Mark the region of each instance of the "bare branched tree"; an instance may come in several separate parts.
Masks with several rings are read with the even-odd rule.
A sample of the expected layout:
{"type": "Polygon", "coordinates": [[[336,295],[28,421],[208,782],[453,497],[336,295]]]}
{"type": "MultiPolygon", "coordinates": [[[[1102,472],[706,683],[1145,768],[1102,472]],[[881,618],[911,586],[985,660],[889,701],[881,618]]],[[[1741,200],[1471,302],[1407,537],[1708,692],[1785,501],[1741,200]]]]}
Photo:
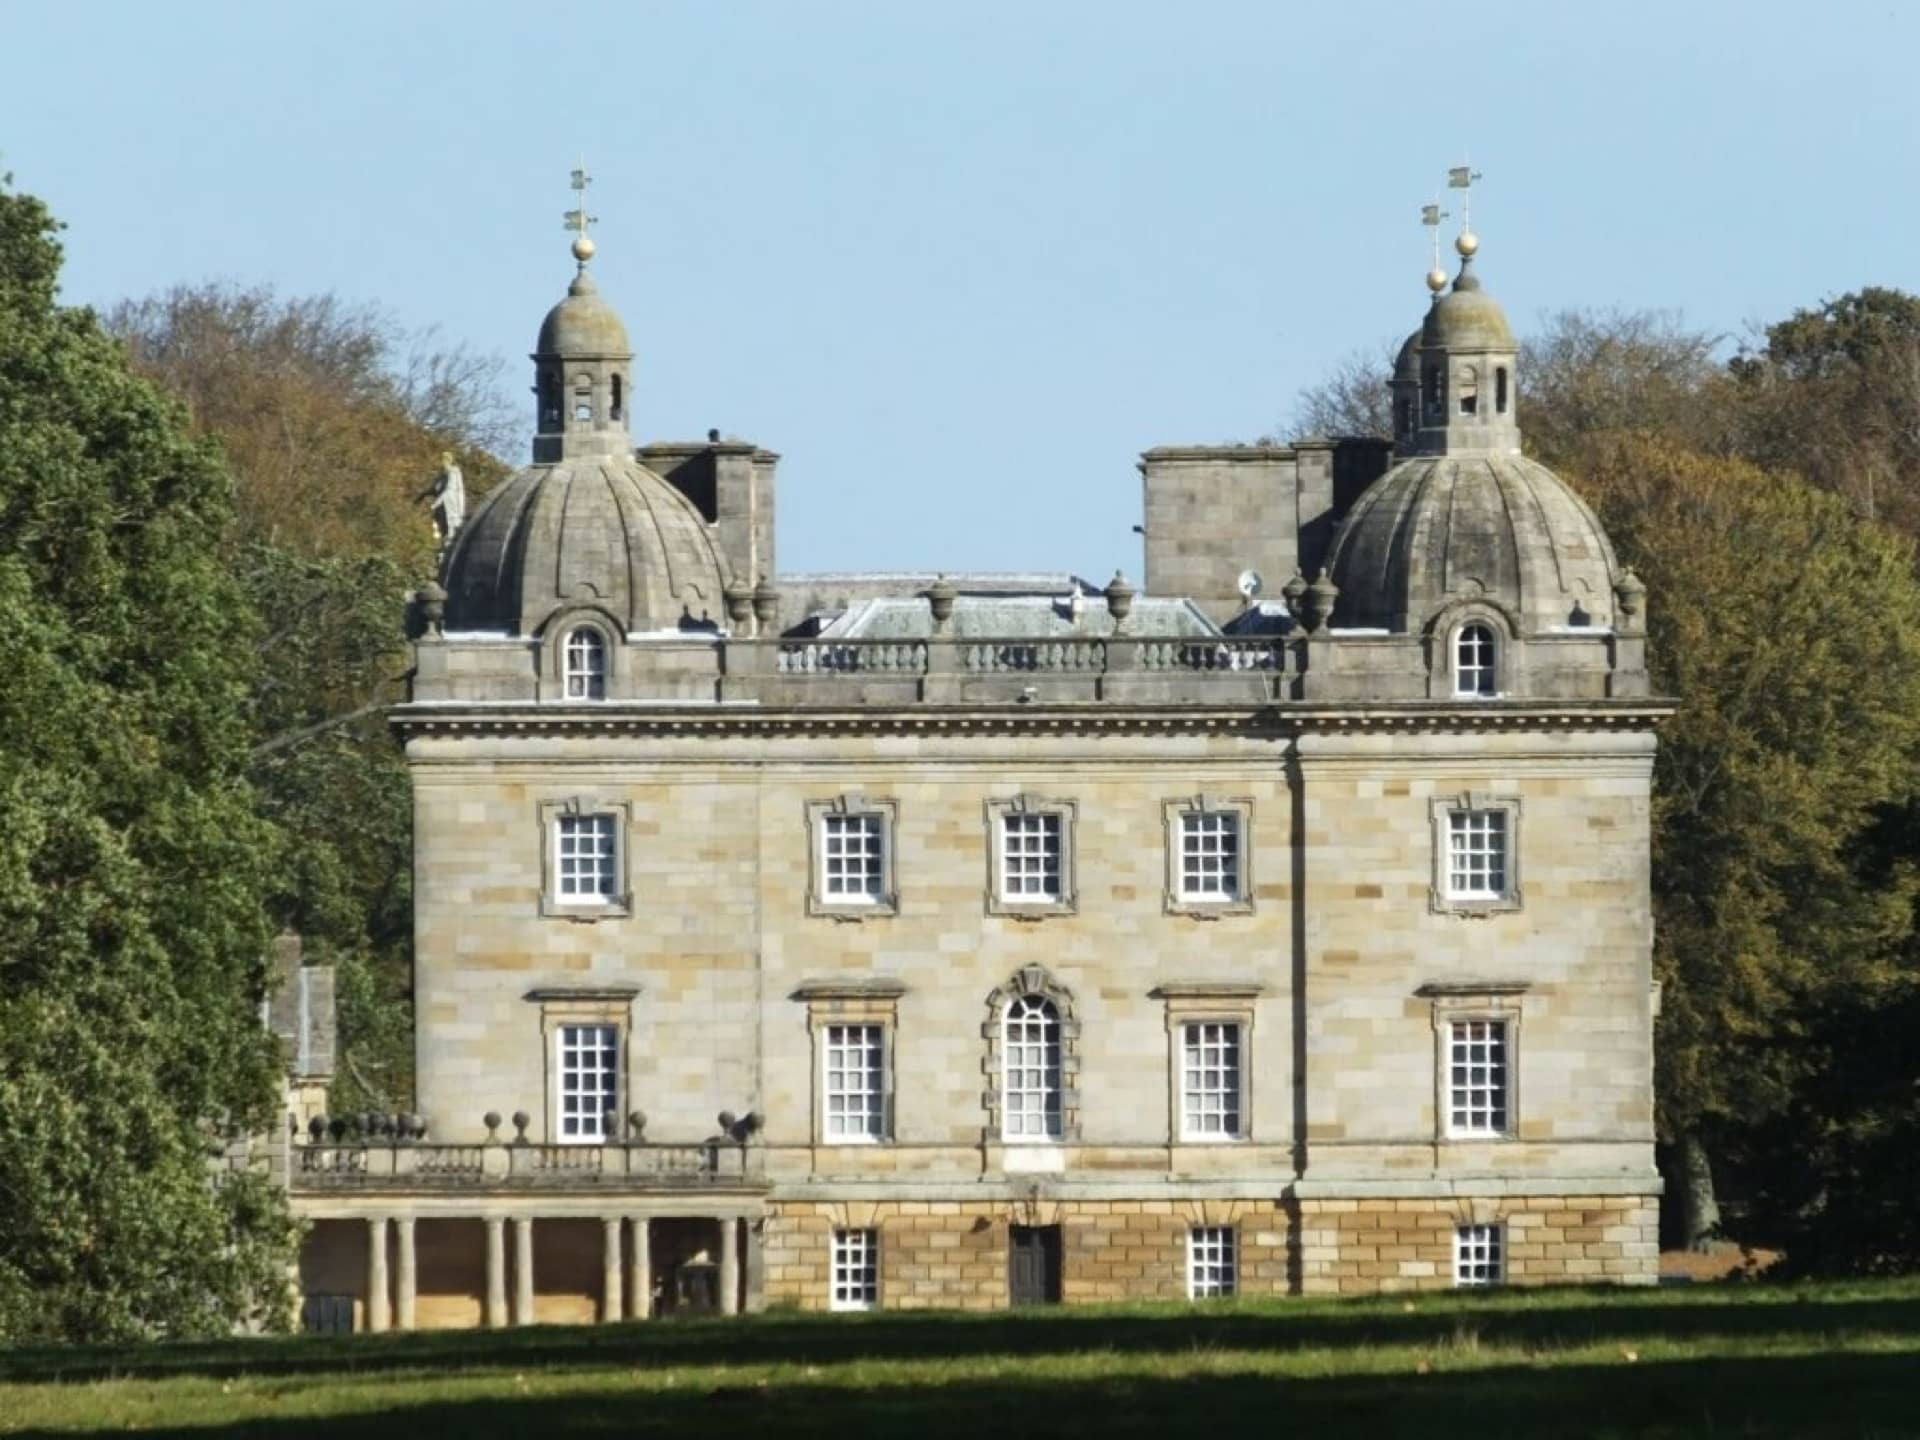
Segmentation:
{"type": "Polygon", "coordinates": [[[1354,351],[1340,361],[1326,379],[1300,393],[1285,431],[1291,436],[1356,437],[1392,438],[1391,400],[1388,385],[1401,340],[1384,340],[1371,347],[1354,351]]]}
{"type": "Polygon", "coordinates": [[[1708,455],[1729,453],[1733,431],[1724,403],[1727,380],[1720,356],[1727,337],[1688,328],[1677,311],[1563,311],[1545,316],[1538,330],[1523,342],[1518,416],[1530,449],[1552,463],[1571,460],[1587,439],[1625,433],[1653,434],[1708,455]]]}

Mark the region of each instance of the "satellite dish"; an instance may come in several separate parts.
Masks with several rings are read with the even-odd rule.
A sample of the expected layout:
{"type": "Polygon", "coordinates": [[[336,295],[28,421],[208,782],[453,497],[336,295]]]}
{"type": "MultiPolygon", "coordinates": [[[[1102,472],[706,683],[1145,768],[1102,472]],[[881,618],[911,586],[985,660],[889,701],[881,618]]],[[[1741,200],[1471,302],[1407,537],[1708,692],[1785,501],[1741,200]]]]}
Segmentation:
{"type": "Polygon", "coordinates": [[[1259,574],[1250,568],[1241,572],[1238,578],[1237,587],[1240,594],[1250,604],[1258,597],[1263,588],[1263,581],[1259,574]]]}

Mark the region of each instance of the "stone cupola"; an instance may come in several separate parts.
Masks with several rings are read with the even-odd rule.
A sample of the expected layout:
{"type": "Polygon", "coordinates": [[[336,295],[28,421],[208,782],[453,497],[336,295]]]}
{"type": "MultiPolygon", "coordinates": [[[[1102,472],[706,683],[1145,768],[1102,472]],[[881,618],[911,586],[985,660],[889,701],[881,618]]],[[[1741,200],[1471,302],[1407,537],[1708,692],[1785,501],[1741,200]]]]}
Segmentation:
{"type": "Polygon", "coordinates": [[[583,608],[595,609],[627,635],[714,628],[725,621],[723,594],[731,574],[706,517],[686,494],[637,459],[629,432],[631,346],[619,314],[600,294],[588,267],[596,247],[583,233],[572,246],[578,269],[566,295],[544,318],[533,355],[538,412],[532,462],[485,497],[449,547],[443,577],[447,630],[539,634],[554,615],[583,608]]]}
{"type": "Polygon", "coordinates": [[[1419,423],[1409,449],[1419,455],[1517,455],[1521,449],[1517,417],[1517,345],[1501,306],[1483,290],[1473,263],[1480,242],[1471,231],[1463,231],[1455,243],[1462,263],[1449,291],[1436,297],[1423,323],[1419,345],[1419,423]]]}
{"type": "Polygon", "coordinates": [[[537,462],[627,453],[633,450],[629,430],[632,351],[625,326],[616,311],[600,294],[590,269],[595,243],[583,233],[572,246],[579,267],[565,297],[549,311],[541,325],[532,358],[536,368],[537,421],[533,456],[537,462]]]}
{"type": "Polygon", "coordinates": [[[1401,348],[1394,377],[1397,464],[1360,496],[1333,539],[1328,570],[1338,593],[1335,626],[1418,634],[1450,607],[1483,601],[1503,611],[1520,635],[1603,628],[1615,621],[1616,586],[1623,575],[1611,545],[1590,507],[1548,468],[1522,455],[1515,403],[1517,344],[1500,305],[1482,289],[1472,264],[1480,242],[1466,230],[1455,243],[1462,262],[1449,290],[1437,269],[1428,281],[1436,293],[1420,330],[1401,348]],[[1417,383],[1418,424],[1409,435],[1400,423],[1401,404],[1417,383]]]}

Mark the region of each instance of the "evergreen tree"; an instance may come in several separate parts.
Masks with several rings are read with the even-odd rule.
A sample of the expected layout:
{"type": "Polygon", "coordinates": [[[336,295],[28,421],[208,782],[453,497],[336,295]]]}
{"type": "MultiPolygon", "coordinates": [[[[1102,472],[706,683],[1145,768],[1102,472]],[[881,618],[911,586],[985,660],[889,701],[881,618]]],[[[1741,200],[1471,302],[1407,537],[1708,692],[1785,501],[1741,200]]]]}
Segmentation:
{"type": "Polygon", "coordinates": [[[191,437],[182,411],[130,371],[124,351],[89,312],[57,305],[57,230],[43,204],[0,183],[0,1056],[0,1339],[214,1333],[245,1317],[283,1318],[290,1225],[273,1192],[253,1176],[214,1183],[209,1158],[224,1131],[276,1125],[276,1057],[259,1019],[278,838],[247,785],[256,635],[247,601],[220,558],[231,509],[228,479],[214,450],[191,437]]]}

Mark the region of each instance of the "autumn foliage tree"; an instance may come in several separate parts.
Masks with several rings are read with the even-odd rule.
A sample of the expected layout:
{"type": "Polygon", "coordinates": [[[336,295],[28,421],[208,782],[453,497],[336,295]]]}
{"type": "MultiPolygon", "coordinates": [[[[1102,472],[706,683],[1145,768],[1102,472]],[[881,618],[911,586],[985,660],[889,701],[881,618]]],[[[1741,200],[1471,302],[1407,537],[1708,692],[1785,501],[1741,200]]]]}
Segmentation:
{"type": "Polygon", "coordinates": [[[183,401],[198,432],[220,446],[235,481],[234,517],[225,539],[226,556],[260,620],[252,701],[255,736],[249,769],[263,809],[290,837],[271,902],[275,918],[304,935],[309,958],[338,966],[342,1070],[333,1097],[340,1109],[406,1109],[411,1102],[410,800],[406,770],[385,727],[383,707],[400,698],[408,661],[401,624],[407,594],[431,576],[436,544],[422,492],[449,452],[461,463],[475,499],[505,472],[493,455],[513,431],[494,362],[404,331],[375,308],[345,304],[333,297],[283,298],[266,289],[203,284],[120,305],[107,318],[138,369],[183,401]]]}
{"type": "MultiPolygon", "coordinates": [[[[1643,437],[1615,436],[1586,443],[1579,477],[1621,552],[1650,586],[1650,660],[1657,690],[1682,698],[1682,709],[1662,730],[1654,790],[1656,970],[1664,989],[1656,1055],[1660,1130],[1672,1149],[1677,1194],[1697,1201],[1708,1156],[1746,1197],[1787,1194],[1770,1176],[1782,1164],[1806,1170],[1806,1151],[1781,1151],[1771,1140],[1778,1117],[1799,1112],[1854,1039],[1834,1017],[1906,1002],[1917,978],[1909,959],[1920,854],[1887,852],[1886,819],[1911,803],[1920,774],[1920,596],[1910,544],[1801,480],[1643,437]]],[[[1751,1237],[1780,1240],[1801,1227],[1789,1214],[1757,1214],[1751,1237]]]]}

